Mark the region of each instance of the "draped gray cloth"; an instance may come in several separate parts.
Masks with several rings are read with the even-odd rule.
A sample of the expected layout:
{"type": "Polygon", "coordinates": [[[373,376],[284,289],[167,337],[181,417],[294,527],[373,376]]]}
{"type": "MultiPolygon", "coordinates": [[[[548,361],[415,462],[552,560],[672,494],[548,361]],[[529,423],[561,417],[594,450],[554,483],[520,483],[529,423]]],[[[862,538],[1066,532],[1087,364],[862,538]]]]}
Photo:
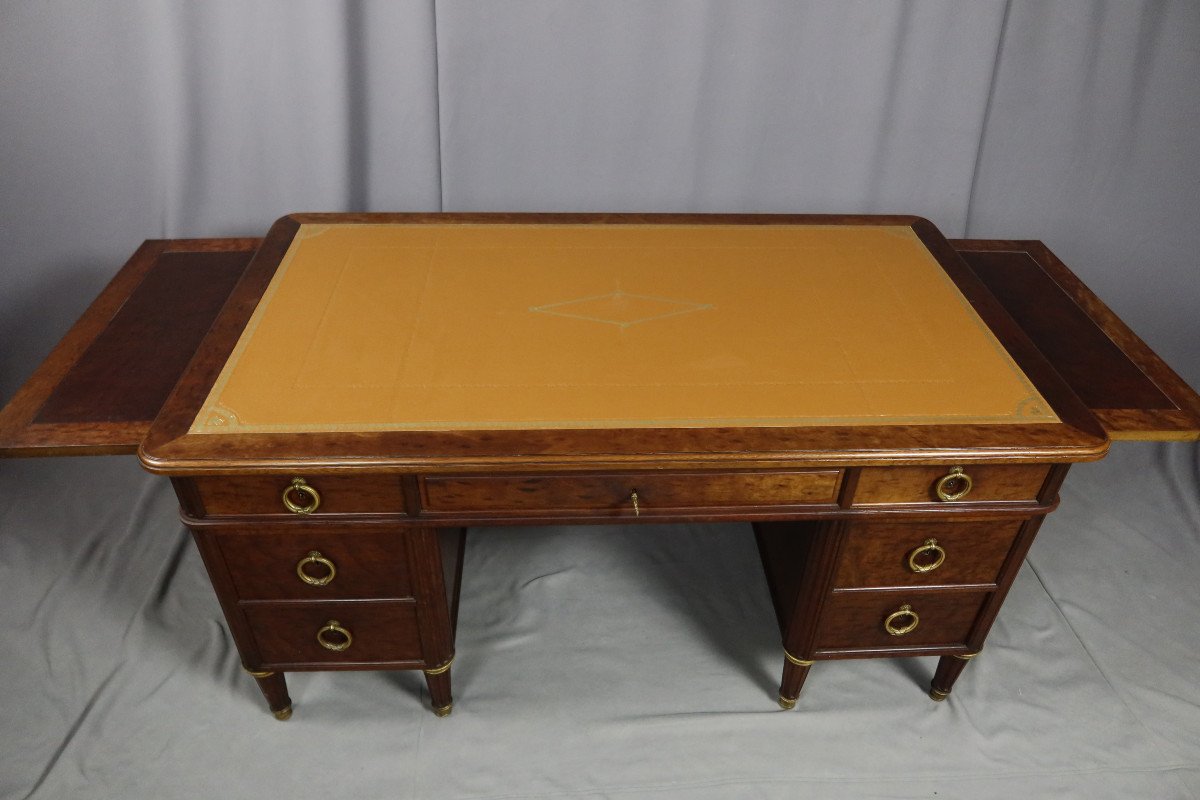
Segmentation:
{"type": "MultiPolygon", "coordinates": [[[[262,234],[273,219],[291,211],[434,210],[889,212],[925,215],[950,236],[1042,239],[1192,384],[1200,384],[1200,225],[1200,6],[1194,2],[790,2],[670,0],[439,2],[1,2],[0,9],[0,398],[6,401],[142,238],[262,234]]],[[[419,673],[318,673],[290,678],[297,716],[284,725],[272,720],[239,664],[198,557],[177,520],[171,488],[124,458],[0,462],[0,789],[2,797],[388,796],[413,798],[836,796],[859,797],[1200,797],[1200,596],[1200,454],[1194,445],[1118,445],[1103,463],[1075,467],[984,650],[944,705],[923,698],[933,663],[922,660],[818,664],[794,713],[773,710],[781,655],[749,528],[738,526],[475,530],[468,547],[452,717],[438,721],[426,709],[419,673]]]]}

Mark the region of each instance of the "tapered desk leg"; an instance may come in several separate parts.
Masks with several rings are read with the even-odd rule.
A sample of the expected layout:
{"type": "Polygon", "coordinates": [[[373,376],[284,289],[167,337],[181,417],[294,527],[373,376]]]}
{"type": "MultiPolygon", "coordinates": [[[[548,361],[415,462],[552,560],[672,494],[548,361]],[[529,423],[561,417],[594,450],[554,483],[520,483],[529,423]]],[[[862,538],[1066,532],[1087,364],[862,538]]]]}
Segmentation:
{"type": "Polygon", "coordinates": [[[779,696],[779,704],[784,710],[789,710],[795,707],[801,689],[811,667],[814,661],[797,658],[785,650],[785,661],[779,696]]]}
{"type": "Polygon", "coordinates": [[[431,703],[434,713],[439,717],[445,717],[451,713],[453,706],[453,700],[451,692],[451,675],[450,671],[453,661],[453,656],[451,659],[440,666],[435,668],[424,670],[426,681],[431,697],[431,703]]]}
{"type": "Polygon", "coordinates": [[[944,701],[950,693],[955,682],[971,659],[979,653],[969,653],[941,657],[931,683],[930,698],[936,701],[944,701]]]}
{"type": "Polygon", "coordinates": [[[267,701],[269,707],[276,719],[283,721],[289,719],[292,714],[292,702],[288,693],[284,674],[271,671],[257,671],[245,669],[254,678],[267,701]]]}

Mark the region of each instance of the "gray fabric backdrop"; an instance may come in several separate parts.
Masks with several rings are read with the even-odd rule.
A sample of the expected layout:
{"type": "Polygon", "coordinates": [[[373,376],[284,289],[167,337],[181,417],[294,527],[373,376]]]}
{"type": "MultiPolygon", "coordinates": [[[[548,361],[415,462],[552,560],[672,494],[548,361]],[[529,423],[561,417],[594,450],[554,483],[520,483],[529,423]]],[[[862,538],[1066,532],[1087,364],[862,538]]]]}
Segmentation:
{"type": "Polygon", "coordinates": [[[0,394],[9,395],[128,253],[145,237],[260,234],[283,213],[305,210],[621,210],[915,213],[929,217],[948,235],[1042,238],[1192,382],[1200,382],[1197,255],[1200,244],[1200,7],[1194,2],[780,2],[675,0],[446,2],[4,2],[0,7],[0,256],[0,394]]]}
{"type": "MultiPolygon", "coordinates": [[[[396,2],[0,0],[0,399],[7,399],[143,238],[259,234],[288,211],[433,210],[892,212],[926,215],[949,236],[1042,238],[1191,383],[1200,385],[1200,3],[1120,0],[850,2],[449,0],[396,2]]],[[[169,488],[121,460],[0,463],[0,686],[0,794],[6,796],[308,796],[350,789],[364,796],[794,796],[797,791],[864,796],[993,796],[1018,788],[1033,795],[1196,797],[1200,792],[1200,693],[1186,665],[1200,655],[1194,569],[1200,569],[1199,455],[1194,445],[1130,447],[1072,475],[1062,511],[1050,520],[988,649],[948,706],[917,705],[924,667],[872,661],[815,671],[803,714],[767,715],[778,662],[760,590],[731,606],[684,590],[706,580],[735,595],[729,574],[760,582],[743,528],[698,526],[646,539],[609,528],[567,533],[505,531],[475,537],[467,568],[506,579],[465,596],[461,635],[474,649],[456,670],[460,707],[448,721],[426,720],[412,676],[311,676],[296,683],[297,717],[286,728],[271,721],[238,669],[199,564],[175,518],[169,488]],[[642,665],[621,661],[652,630],[663,651],[642,665]],[[641,634],[593,621],[649,617],[641,634]],[[82,484],[105,498],[98,505],[75,493],[82,484]],[[732,635],[702,634],[716,618],[732,635]],[[533,646],[536,664],[514,659],[533,646]]]]}

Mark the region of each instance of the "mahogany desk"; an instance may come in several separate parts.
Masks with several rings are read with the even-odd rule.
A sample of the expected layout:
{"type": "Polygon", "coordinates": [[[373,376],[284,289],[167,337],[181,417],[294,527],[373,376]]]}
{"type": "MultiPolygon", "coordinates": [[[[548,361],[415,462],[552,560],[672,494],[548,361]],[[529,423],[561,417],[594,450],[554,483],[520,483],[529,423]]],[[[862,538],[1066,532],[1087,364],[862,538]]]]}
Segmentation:
{"type": "Polygon", "coordinates": [[[1039,242],[946,241],[929,222],[913,217],[586,215],[301,215],[281,218],[264,239],[147,241],[0,415],[0,455],[137,453],[147,470],[170,476],[243,660],[278,719],[292,714],[283,673],[294,670],[422,669],[438,715],[448,714],[465,528],[481,525],[723,520],[752,521],[783,638],[781,706],[792,708],[813,662],[843,658],[940,655],[930,694],[940,701],[980,649],[1043,518],[1053,509],[1069,464],[1103,457],[1112,438],[1195,439],[1200,433],[1200,399],[1039,242]]]}

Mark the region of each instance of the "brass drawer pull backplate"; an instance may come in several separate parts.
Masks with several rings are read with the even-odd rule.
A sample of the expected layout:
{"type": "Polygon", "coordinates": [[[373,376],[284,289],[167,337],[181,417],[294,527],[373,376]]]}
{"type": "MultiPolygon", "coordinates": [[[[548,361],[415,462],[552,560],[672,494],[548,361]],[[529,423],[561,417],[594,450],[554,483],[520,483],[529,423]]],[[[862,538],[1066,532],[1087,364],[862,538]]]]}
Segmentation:
{"type": "Polygon", "coordinates": [[[967,496],[973,486],[973,482],[970,476],[964,472],[962,467],[955,466],[950,472],[939,479],[935,486],[935,491],[939,500],[946,502],[952,502],[960,500],[967,496]]]}
{"type": "Polygon", "coordinates": [[[332,582],[337,572],[336,568],[333,562],[326,558],[318,551],[313,550],[297,563],[296,572],[299,578],[307,584],[314,586],[325,586],[332,582]],[[318,564],[325,568],[325,574],[319,576],[311,574],[305,569],[308,564],[318,564]]]}
{"type": "Polygon", "coordinates": [[[946,558],[946,551],[938,544],[936,539],[930,537],[919,547],[914,549],[908,554],[907,563],[911,571],[918,574],[931,572],[941,566],[946,558]],[[929,561],[924,558],[926,554],[933,555],[933,560],[929,561]]]}
{"type": "Polygon", "coordinates": [[[319,644],[326,649],[336,652],[346,651],[351,646],[353,639],[351,633],[336,620],[331,620],[318,631],[316,637],[319,644]],[[330,638],[327,634],[335,634],[337,638],[330,638]]]}
{"type": "Polygon", "coordinates": [[[895,636],[901,636],[916,630],[920,621],[918,614],[908,604],[904,604],[896,611],[888,615],[884,622],[884,627],[888,634],[895,636]],[[906,618],[911,620],[905,624],[896,623],[906,618]]]}
{"type": "Polygon", "coordinates": [[[305,515],[316,511],[321,501],[320,494],[301,477],[295,477],[282,494],[282,500],[285,507],[293,513],[305,515]],[[307,502],[302,505],[293,499],[293,494],[301,495],[301,499],[307,495],[307,502]]]}

